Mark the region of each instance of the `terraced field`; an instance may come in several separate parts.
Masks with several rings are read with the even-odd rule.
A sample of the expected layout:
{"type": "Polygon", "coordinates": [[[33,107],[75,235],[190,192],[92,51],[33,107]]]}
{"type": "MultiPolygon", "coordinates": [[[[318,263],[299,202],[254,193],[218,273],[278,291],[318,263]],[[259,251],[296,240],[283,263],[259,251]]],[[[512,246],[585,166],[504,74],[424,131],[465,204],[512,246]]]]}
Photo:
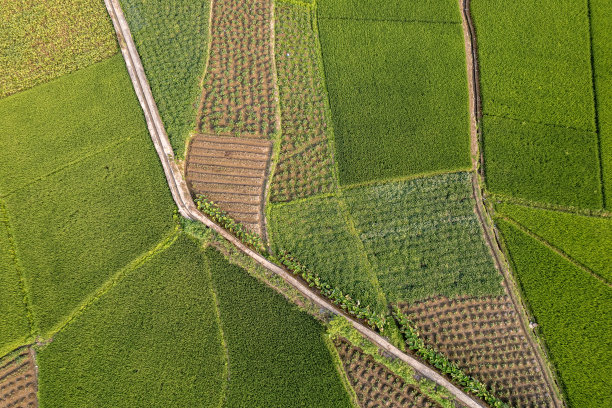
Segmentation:
{"type": "Polygon", "coordinates": [[[37,369],[34,357],[34,352],[31,348],[26,346],[12,352],[0,359],[0,407],[7,408],[13,407],[28,408],[33,408],[38,407],[37,390],[38,386],[37,381],[37,369]]]}
{"type": "Polygon", "coordinates": [[[264,229],[262,213],[268,165],[271,153],[271,143],[265,140],[247,139],[201,135],[197,135],[191,140],[187,157],[186,177],[190,190],[195,194],[201,194],[212,200],[235,219],[244,225],[253,232],[261,234],[264,229]]]}

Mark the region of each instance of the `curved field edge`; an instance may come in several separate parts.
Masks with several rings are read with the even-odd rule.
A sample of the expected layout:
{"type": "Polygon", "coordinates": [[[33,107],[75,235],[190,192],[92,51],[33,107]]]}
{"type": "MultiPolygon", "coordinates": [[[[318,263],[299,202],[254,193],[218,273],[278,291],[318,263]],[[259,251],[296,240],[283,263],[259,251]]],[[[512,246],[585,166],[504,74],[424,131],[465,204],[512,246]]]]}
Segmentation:
{"type": "Polygon", "coordinates": [[[496,224],[502,235],[504,248],[510,256],[510,263],[523,295],[539,326],[538,331],[543,339],[549,352],[549,356],[557,369],[557,374],[570,405],[578,407],[596,407],[608,405],[612,400],[609,390],[609,381],[610,363],[612,356],[609,349],[601,347],[601,341],[612,337],[612,308],[612,291],[607,285],[586,273],[562,257],[552,252],[545,246],[503,219],[497,219],[496,224]]]}
{"type": "Polygon", "coordinates": [[[197,108],[202,90],[200,84],[203,77],[208,56],[209,38],[210,0],[182,0],[170,2],[162,0],[147,1],[141,0],[120,0],[121,5],[138,51],[161,117],[175,153],[181,159],[184,155],[186,139],[196,126],[197,108]]]}

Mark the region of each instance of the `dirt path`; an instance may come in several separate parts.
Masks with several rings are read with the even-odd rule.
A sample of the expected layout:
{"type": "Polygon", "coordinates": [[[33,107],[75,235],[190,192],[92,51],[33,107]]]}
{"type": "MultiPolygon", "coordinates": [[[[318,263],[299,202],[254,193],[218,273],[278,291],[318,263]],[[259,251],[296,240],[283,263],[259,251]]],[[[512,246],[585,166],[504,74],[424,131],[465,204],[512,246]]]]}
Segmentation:
{"type": "Polygon", "coordinates": [[[320,296],[285,269],[269,261],[264,257],[246,246],[234,236],[198,211],[190,196],[186,183],[176,163],[173,151],[161,120],[126,20],[117,0],[104,0],[116,31],[123,56],[132,82],[142,108],[153,143],[158,154],[174,200],[183,216],[190,219],[199,221],[216,232],[230,242],[237,248],[265,268],[279,276],[317,306],[334,314],[344,316],[356,330],[383,350],[406,363],[421,374],[448,390],[460,402],[470,408],[485,408],[484,404],[474,399],[453,384],[438,372],[397,348],[379,334],[347,315],[326,299],[320,296]]]}
{"type": "Polygon", "coordinates": [[[466,56],[470,111],[471,149],[473,173],[472,181],[473,193],[476,202],[475,211],[483,230],[485,241],[491,252],[497,269],[503,274],[504,282],[520,321],[522,330],[535,353],[538,364],[546,380],[554,406],[559,407],[564,406],[559,388],[555,380],[552,369],[545,357],[545,351],[541,346],[533,331],[529,327],[529,318],[527,310],[520,297],[518,287],[508,266],[508,262],[497,239],[491,216],[487,211],[483,201],[484,177],[484,157],[480,148],[482,132],[482,109],[480,91],[476,38],[475,30],[470,11],[470,0],[459,0],[461,10],[466,56]]]}

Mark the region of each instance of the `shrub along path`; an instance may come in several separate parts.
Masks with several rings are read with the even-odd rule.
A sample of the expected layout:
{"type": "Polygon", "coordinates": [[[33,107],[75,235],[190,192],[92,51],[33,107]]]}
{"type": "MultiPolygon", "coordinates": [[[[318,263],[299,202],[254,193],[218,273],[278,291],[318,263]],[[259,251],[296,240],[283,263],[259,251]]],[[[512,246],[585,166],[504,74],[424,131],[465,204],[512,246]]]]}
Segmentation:
{"type": "Polygon", "coordinates": [[[165,132],[135,46],[127,23],[119,5],[116,0],[104,0],[118,35],[122,53],[126,62],[131,79],[143,110],[152,139],[161,161],[174,200],[178,207],[181,214],[187,218],[199,221],[219,234],[248,256],[270,271],[278,275],[289,284],[294,287],[304,296],[320,307],[335,314],[343,316],[348,319],[354,328],[384,351],[408,364],[423,375],[445,388],[462,403],[469,407],[484,407],[481,402],[477,402],[435,370],[400,350],[376,332],[350,317],[326,299],[321,297],[314,291],[285,269],[269,261],[263,256],[244,245],[241,241],[197,210],[191,198],[185,181],[175,161],[174,156],[168,137],[165,132]]]}

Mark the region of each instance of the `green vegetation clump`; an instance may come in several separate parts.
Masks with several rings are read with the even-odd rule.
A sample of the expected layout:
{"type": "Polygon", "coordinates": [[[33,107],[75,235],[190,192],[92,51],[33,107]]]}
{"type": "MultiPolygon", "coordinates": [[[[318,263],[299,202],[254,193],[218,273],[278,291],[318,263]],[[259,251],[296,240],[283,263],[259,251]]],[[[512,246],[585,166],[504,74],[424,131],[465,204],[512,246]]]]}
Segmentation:
{"type": "Polygon", "coordinates": [[[477,296],[502,294],[501,276],[495,268],[490,254],[485,244],[482,231],[474,211],[474,203],[469,173],[454,173],[418,179],[349,189],[343,192],[360,238],[376,273],[381,286],[390,302],[410,302],[438,295],[449,297],[467,294],[477,296]]]}
{"type": "Polygon", "coordinates": [[[319,30],[328,89],[334,125],[336,157],[341,185],[419,174],[470,168],[470,150],[466,69],[462,29],[459,24],[436,24],[417,22],[394,22],[363,20],[334,20],[320,19],[319,30]]]}
{"type": "Polygon", "coordinates": [[[488,189],[492,192],[547,203],[569,206],[592,208],[601,208],[602,204],[598,164],[597,137],[594,133],[500,118],[485,116],[483,125],[485,168],[485,178],[488,189]]]}
{"type": "Polygon", "coordinates": [[[514,273],[539,326],[539,330],[549,351],[549,356],[557,368],[561,383],[566,392],[571,407],[600,407],[609,405],[610,399],[609,374],[612,370],[612,349],[605,346],[605,342],[612,337],[612,291],[608,285],[575,266],[508,222],[500,219],[496,223],[502,234],[506,248],[510,254],[514,273]]]}
{"type": "Polygon", "coordinates": [[[228,382],[224,407],[328,407],[332,408],[352,407],[351,401],[343,385],[324,340],[325,332],[323,327],[310,316],[291,305],[280,295],[262,285],[238,267],[230,264],[221,254],[209,248],[206,253],[209,259],[214,288],[218,301],[224,339],[227,345],[228,361],[228,382]]]}
{"type": "Polygon", "coordinates": [[[7,148],[0,153],[0,189],[14,238],[17,256],[26,278],[26,288],[30,293],[35,324],[40,330],[39,335],[46,336],[62,324],[63,320],[105,281],[135,258],[149,250],[173,228],[172,213],[174,206],[159,162],[151,142],[122,58],[118,56],[0,101],[0,114],[7,132],[0,132],[0,143],[7,148]]]}
{"type": "Polygon", "coordinates": [[[139,53],[161,117],[175,153],[182,158],[187,135],[194,129],[201,90],[199,83],[204,75],[208,46],[209,0],[175,0],[171,2],[163,0],[120,0],[121,4],[139,53]]]}
{"type": "Polygon", "coordinates": [[[161,251],[139,268],[128,274],[53,338],[50,344],[38,351],[37,360],[39,367],[39,399],[41,406],[82,407],[131,407],[140,406],[157,407],[220,406],[226,372],[226,359],[211,286],[208,263],[198,244],[182,234],[169,248],[161,251]]]}
{"type": "Polygon", "coordinates": [[[90,65],[111,56],[117,52],[116,37],[109,17],[101,0],[48,0],[43,2],[35,0],[22,0],[18,1],[4,0],[0,2],[0,20],[2,24],[0,31],[0,43],[2,47],[0,54],[0,98],[4,97],[90,65]]]}
{"type": "Polygon", "coordinates": [[[580,263],[591,269],[609,282],[612,282],[612,218],[586,216],[563,212],[539,209],[503,203],[495,206],[496,212],[511,219],[546,241],[580,263]]]}
{"type": "MultiPolygon", "coordinates": [[[[561,0],[544,0],[536,2],[529,0],[489,0],[471,2],[471,9],[476,29],[483,110],[484,114],[499,116],[590,131],[595,131],[593,95],[590,60],[589,27],[587,1],[561,0]]],[[[509,154],[515,155],[520,152],[513,151],[509,154]]]]}
{"type": "Polygon", "coordinates": [[[396,21],[409,21],[438,22],[442,23],[447,22],[461,22],[459,11],[458,2],[454,0],[420,0],[416,1],[396,0],[387,0],[383,2],[376,0],[317,0],[320,18],[347,19],[381,20],[396,21]]]}
{"type": "Polygon", "coordinates": [[[286,251],[332,286],[341,288],[344,292],[372,307],[373,312],[387,311],[386,300],[366,257],[361,243],[343,215],[338,198],[325,196],[293,201],[292,203],[271,205],[269,221],[269,232],[275,254],[286,251]]]}

